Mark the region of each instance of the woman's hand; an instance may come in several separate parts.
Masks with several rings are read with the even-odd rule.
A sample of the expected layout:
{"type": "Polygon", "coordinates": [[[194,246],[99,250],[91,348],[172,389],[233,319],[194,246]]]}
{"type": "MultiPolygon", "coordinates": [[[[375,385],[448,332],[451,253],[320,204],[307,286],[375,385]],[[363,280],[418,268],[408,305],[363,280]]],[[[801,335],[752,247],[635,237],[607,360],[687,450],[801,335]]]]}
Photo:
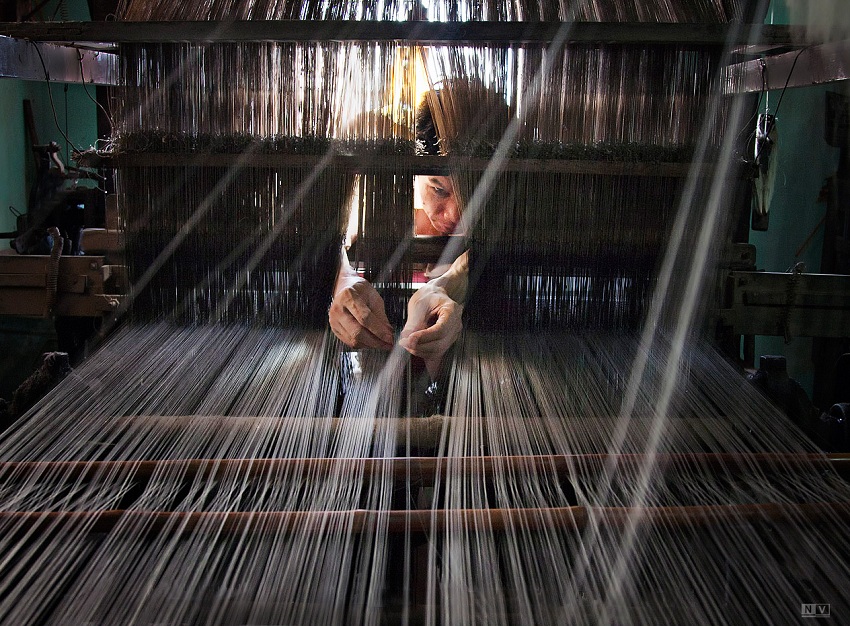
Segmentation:
{"type": "Polygon", "coordinates": [[[463,306],[450,298],[443,287],[430,283],[420,288],[411,298],[408,304],[408,320],[401,334],[399,344],[413,355],[422,358],[432,379],[438,376],[444,355],[456,341],[462,330],[462,318],[463,306]]]}
{"type": "Polygon", "coordinates": [[[371,284],[363,278],[354,274],[345,275],[341,273],[337,281],[335,292],[328,314],[330,326],[335,335],[344,343],[353,348],[372,348],[384,350],[392,349],[394,341],[393,329],[387,318],[382,298],[371,284]]]}

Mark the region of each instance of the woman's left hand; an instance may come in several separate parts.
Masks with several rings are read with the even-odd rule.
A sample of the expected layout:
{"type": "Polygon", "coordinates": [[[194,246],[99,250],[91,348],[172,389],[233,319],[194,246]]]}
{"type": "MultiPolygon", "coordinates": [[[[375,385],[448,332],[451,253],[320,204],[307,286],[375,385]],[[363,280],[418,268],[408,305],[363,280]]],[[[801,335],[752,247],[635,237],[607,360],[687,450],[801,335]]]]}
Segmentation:
{"type": "Polygon", "coordinates": [[[463,306],[450,298],[443,287],[428,283],[420,288],[411,298],[408,304],[408,320],[401,334],[399,344],[413,355],[422,358],[431,377],[436,378],[439,373],[443,357],[461,334],[463,306]]]}

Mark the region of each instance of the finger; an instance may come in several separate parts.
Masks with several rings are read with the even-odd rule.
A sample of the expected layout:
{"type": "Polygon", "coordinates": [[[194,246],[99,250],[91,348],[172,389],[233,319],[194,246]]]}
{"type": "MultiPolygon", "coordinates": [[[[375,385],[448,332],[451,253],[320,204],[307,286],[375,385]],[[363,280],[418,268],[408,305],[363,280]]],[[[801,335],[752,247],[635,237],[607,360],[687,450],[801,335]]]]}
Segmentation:
{"type": "Polygon", "coordinates": [[[362,327],[389,347],[394,343],[393,329],[388,320],[384,311],[383,301],[369,284],[367,289],[348,288],[337,294],[332,303],[330,314],[337,317],[343,324],[349,328],[349,333],[355,335],[349,339],[356,339],[356,335],[362,327]],[[349,318],[353,318],[356,322],[354,326],[351,325],[349,318]]]}
{"type": "Polygon", "coordinates": [[[417,336],[411,336],[404,342],[399,344],[413,355],[424,358],[442,356],[452,346],[452,341],[446,339],[422,343],[417,336]]]}
{"type": "Polygon", "coordinates": [[[414,332],[404,340],[400,341],[400,345],[413,355],[423,357],[440,356],[449,350],[456,339],[456,335],[443,333],[437,335],[430,333],[429,329],[414,332]]]}
{"type": "Polygon", "coordinates": [[[376,323],[374,320],[367,320],[366,323],[360,324],[361,331],[365,336],[373,337],[384,347],[391,348],[394,342],[394,335],[393,330],[388,321],[376,323]]]}
{"type": "Polygon", "coordinates": [[[437,312],[436,320],[432,325],[409,332],[407,338],[422,347],[435,342],[446,342],[450,345],[456,338],[460,331],[459,318],[454,319],[452,310],[447,307],[442,307],[437,312]]]}
{"type": "Polygon", "coordinates": [[[339,338],[347,345],[354,348],[371,348],[385,350],[392,350],[393,340],[387,341],[371,332],[371,331],[359,323],[355,317],[345,309],[336,319],[332,325],[332,329],[339,338]]]}
{"type": "Polygon", "coordinates": [[[344,327],[340,320],[344,314],[344,310],[339,307],[332,305],[328,315],[329,319],[329,326],[336,337],[345,344],[350,346],[351,338],[344,327]]]}
{"type": "Polygon", "coordinates": [[[330,325],[333,332],[344,344],[352,348],[375,348],[381,350],[388,350],[392,349],[392,342],[388,343],[370,333],[367,329],[360,325],[348,311],[342,310],[330,318],[330,325]]]}
{"type": "Polygon", "coordinates": [[[330,318],[330,327],[336,337],[345,344],[350,347],[355,347],[354,343],[354,339],[351,333],[346,326],[341,321],[343,313],[339,313],[335,316],[330,318]]]}
{"type": "Polygon", "coordinates": [[[384,342],[391,344],[393,343],[393,330],[383,309],[383,305],[379,297],[380,308],[371,307],[359,298],[353,298],[347,308],[349,313],[359,324],[373,335],[380,338],[384,342]]]}
{"type": "Polygon", "coordinates": [[[401,337],[407,337],[416,332],[432,329],[436,327],[436,332],[440,332],[446,322],[447,318],[451,316],[451,310],[446,306],[435,309],[435,311],[427,310],[423,312],[418,310],[410,313],[406,324],[401,333],[401,337]]]}
{"type": "Polygon", "coordinates": [[[438,341],[450,334],[451,326],[448,319],[449,314],[439,316],[435,323],[426,327],[416,331],[417,339],[420,344],[429,343],[434,341],[438,341]]]}
{"type": "Polygon", "coordinates": [[[423,351],[431,351],[440,344],[441,335],[436,337],[429,330],[417,330],[406,338],[406,348],[419,357],[423,351]]]}

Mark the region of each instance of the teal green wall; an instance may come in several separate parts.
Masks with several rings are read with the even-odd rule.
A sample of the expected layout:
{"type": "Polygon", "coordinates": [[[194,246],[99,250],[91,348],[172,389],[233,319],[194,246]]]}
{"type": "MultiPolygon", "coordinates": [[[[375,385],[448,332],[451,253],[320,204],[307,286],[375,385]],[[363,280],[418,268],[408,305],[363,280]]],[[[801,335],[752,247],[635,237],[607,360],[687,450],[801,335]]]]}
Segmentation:
{"type": "MultiPolygon", "coordinates": [[[[56,112],[55,122],[46,82],[0,78],[0,118],[3,122],[0,128],[0,138],[3,148],[0,152],[0,231],[10,231],[15,229],[15,220],[9,205],[24,213],[34,169],[28,138],[25,131],[23,113],[23,99],[32,100],[37,132],[41,143],[56,141],[62,147],[61,154],[63,161],[68,162],[67,156],[71,152],[56,125],[65,132],[76,147],[82,149],[92,146],[97,139],[96,106],[82,85],[66,85],[51,82],[50,88],[56,112]]],[[[72,20],[88,20],[90,16],[86,0],[66,0],[65,14],[72,20]]],[[[56,20],[64,16],[55,10],[58,3],[54,0],[42,9],[41,15],[48,18],[56,13],[56,20]]],[[[0,248],[9,249],[9,239],[1,239],[0,248]]],[[[89,94],[94,97],[94,87],[87,87],[89,94]]]]}
{"type": "MultiPolygon", "coordinates": [[[[49,88],[53,98],[53,106],[48,93],[48,85],[44,82],[25,81],[14,79],[0,79],[0,115],[4,121],[0,136],[4,150],[0,151],[0,231],[12,231],[15,227],[14,216],[9,209],[10,205],[25,213],[29,188],[34,174],[34,164],[24,123],[23,101],[28,98],[32,103],[39,143],[57,142],[61,146],[60,156],[67,164],[70,160],[71,150],[61,133],[66,134],[74,146],[80,149],[91,147],[97,138],[96,106],[81,85],[50,84],[49,88]],[[55,120],[53,112],[54,106],[56,111],[55,120]]],[[[4,249],[9,247],[9,239],[4,239],[0,243],[4,249]]],[[[94,87],[88,87],[88,92],[94,98],[94,87]]]]}
{"type": "MultiPolygon", "coordinates": [[[[24,129],[22,101],[25,97],[26,89],[23,81],[11,79],[0,79],[0,118],[3,122],[0,138],[5,149],[0,150],[0,231],[11,231],[15,229],[15,218],[9,209],[10,205],[20,212],[25,212],[27,192],[25,183],[28,160],[25,150],[26,144],[24,129]]],[[[9,247],[9,239],[3,239],[0,244],[4,249],[9,247]]]]}
{"type": "Polygon", "coordinates": [[[43,6],[34,19],[45,21],[53,20],[57,21],[70,20],[70,21],[89,20],[90,16],[87,0],[65,0],[64,6],[60,6],[60,0],[52,0],[43,6]]]}
{"type": "MultiPolygon", "coordinates": [[[[56,141],[61,147],[61,157],[67,164],[70,152],[59,128],[67,135],[76,147],[82,149],[92,146],[97,139],[96,106],[81,85],[67,85],[52,83],[50,87],[56,112],[55,120],[46,82],[0,78],[0,141],[3,148],[0,152],[0,231],[13,231],[16,226],[14,217],[9,209],[10,205],[22,213],[26,210],[28,192],[34,173],[34,166],[28,137],[25,131],[23,111],[23,99],[32,100],[36,129],[41,143],[56,141]]],[[[51,320],[41,320],[0,316],[0,397],[9,399],[12,391],[39,365],[42,352],[55,349],[55,338],[51,320]]],[[[86,0],[70,0],[67,4],[68,18],[74,20],[88,20],[89,16],[86,0]]],[[[43,15],[51,16],[56,3],[52,3],[43,9],[43,15]]],[[[1,239],[0,248],[9,249],[9,239],[1,239]]],[[[88,92],[94,97],[94,87],[89,87],[88,92]]]]}
{"type": "MultiPolygon", "coordinates": [[[[818,199],[824,183],[837,170],[838,150],[831,147],[824,141],[825,111],[825,92],[830,91],[847,91],[846,81],[829,85],[792,88],[787,89],[779,102],[781,90],[770,91],[761,106],[776,115],[777,141],[778,148],[772,167],[777,167],[774,191],[770,209],[769,229],[765,232],[751,231],[749,240],[757,247],[757,267],[763,271],[787,272],[797,262],[803,262],[807,272],[819,272],[823,241],[823,227],[817,225],[825,214],[826,205],[818,199]],[[795,255],[812,232],[816,233],[802,254],[795,255]]],[[[756,337],[756,357],[765,354],[781,354],[787,357],[790,376],[796,379],[811,393],[812,376],[811,353],[811,339],[795,338],[786,344],[782,337],[756,337]]],[[[788,12],[783,0],[774,0],[768,14],[768,20],[778,24],[788,23],[788,12]]]]}

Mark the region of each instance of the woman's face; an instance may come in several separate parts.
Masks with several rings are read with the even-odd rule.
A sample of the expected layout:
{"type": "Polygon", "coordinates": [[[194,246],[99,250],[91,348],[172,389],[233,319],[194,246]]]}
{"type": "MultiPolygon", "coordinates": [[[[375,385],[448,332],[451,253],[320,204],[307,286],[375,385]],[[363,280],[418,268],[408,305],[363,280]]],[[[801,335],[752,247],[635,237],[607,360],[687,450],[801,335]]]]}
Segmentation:
{"type": "Polygon", "coordinates": [[[423,208],[433,226],[440,234],[449,235],[454,233],[460,220],[460,213],[458,201],[451,178],[447,176],[418,176],[416,178],[423,203],[423,208]]]}

